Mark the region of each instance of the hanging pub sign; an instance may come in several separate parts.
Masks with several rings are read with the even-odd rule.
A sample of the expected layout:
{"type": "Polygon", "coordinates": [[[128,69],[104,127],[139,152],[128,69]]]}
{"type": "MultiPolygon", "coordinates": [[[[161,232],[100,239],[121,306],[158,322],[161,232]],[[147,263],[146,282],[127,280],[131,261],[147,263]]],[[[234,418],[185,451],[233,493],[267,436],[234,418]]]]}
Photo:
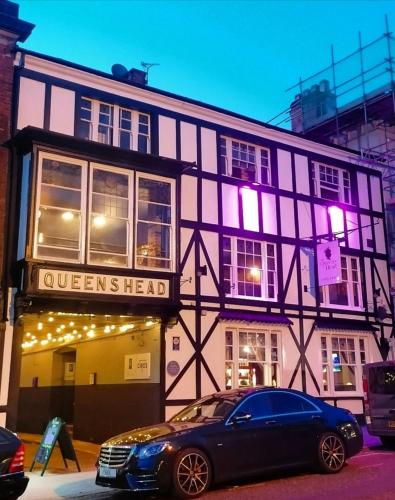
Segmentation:
{"type": "Polygon", "coordinates": [[[318,277],[319,286],[334,284],[341,282],[341,260],[339,243],[338,239],[333,241],[327,242],[317,245],[317,249],[316,253],[317,257],[318,277]]]}

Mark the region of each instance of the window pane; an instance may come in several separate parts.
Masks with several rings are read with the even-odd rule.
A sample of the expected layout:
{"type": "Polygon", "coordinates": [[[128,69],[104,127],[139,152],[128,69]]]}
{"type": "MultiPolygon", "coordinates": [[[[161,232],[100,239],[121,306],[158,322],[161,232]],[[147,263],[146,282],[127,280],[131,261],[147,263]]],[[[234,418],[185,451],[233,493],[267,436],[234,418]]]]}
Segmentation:
{"type": "Polygon", "coordinates": [[[42,164],[42,177],[41,181],[43,184],[47,184],[64,187],[65,188],[81,189],[81,166],[70,163],[46,159],[43,159],[42,164]]]}
{"type": "Polygon", "coordinates": [[[137,261],[139,265],[149,267],[170,268],[170,227],[157,224],[138,222],[137,227],[137,261]]]}
{"type": "MultiPolygon", "coordinates": [[[[72,249],[79,250],[80,232],[80,213],[74,212],[42,207],[40,210],[38,222],[38,243],[37,248],[39,256],[44,256],[53,257],[53,252],[45,247],[54,247],[59,249],[72,249]]],[[[79,258],[79,252],[73,252],[70,254],[67,250],[64,252],[58,251],[57,255],[66,259],[70,259],[79,258]]]]}

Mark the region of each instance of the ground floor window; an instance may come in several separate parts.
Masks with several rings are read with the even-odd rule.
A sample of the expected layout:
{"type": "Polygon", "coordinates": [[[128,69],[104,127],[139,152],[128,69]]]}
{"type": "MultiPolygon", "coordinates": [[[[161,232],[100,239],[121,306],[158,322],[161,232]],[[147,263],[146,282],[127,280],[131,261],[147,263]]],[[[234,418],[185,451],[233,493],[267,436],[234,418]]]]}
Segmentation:
{"type": "Polygon", "coordinates": [[[225,371],[226,389],[249,386],[263,385],[272,386],[280,386],[280,332],[268,329],[225,328],[225,356],[226,362],[225,371]]]}
{"type": "Polygon", "coordinates": [[[358,335],[341,335],[321,335],[321,342],[322,368],[322,381],[324,392],[358,391],[362,391],[362,367],[366,360],[366,338],[358,335]]]}

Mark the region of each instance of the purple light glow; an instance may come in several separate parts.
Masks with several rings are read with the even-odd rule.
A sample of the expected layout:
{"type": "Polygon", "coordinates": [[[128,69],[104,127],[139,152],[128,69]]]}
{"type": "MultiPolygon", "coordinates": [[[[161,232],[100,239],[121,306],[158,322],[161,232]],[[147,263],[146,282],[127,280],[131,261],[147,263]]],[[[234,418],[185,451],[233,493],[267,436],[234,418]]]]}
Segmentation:
{"type": "Polygon", "coordinates": [[[335,233],[337,238],[340,238],[344,236],[344,217],[343,210],[340,208],[336,206],[330,206],[329,208],[328,206],[328,211],[330,218],[331,222],[332,232],[335,233]]]}
{"type": "Polygon", "coordinates": [[[242,201],[243,215],[243,219],[244,229],[254,231],[259,231],[259,223],[258,204],[258,200],[257,191],[251,190],[247,185],[241,188],[242,201]]]}

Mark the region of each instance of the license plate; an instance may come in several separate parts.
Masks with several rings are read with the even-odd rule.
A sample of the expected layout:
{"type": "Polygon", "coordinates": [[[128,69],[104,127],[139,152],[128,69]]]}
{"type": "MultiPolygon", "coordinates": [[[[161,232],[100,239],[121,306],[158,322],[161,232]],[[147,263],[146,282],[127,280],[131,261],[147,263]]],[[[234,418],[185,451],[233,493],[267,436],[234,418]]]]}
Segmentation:
{"type": "Polygon", "coordinates": [[[115,478],[116,476],[116,469],[107,467],[104,467],[100,466],[99,471],[99,475],[100,477],[111,478],[115,478]]]}
{"type": "Polygon", "coordinates": [[[395,428],[395,420],[390,420],[388,423],[389,427],[391,428],[395,428]]]}

